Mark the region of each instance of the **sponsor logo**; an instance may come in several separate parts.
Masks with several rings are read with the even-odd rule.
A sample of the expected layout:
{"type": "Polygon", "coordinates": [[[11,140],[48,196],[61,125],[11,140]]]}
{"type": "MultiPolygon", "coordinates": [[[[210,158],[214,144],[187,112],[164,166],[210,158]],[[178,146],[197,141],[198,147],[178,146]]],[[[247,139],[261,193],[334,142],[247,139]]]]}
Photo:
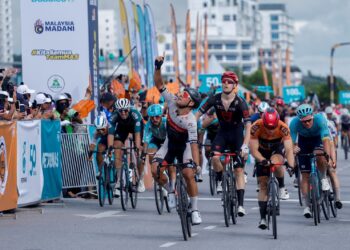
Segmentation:
{"type": "Polygon", "coordinates": [[[7,154],[6,156],[6,145],[4,137],[1,136],[0,139],[0,195],[3,195],[5,192],[8,175],[7,154]]]}
{"type": "Polygon", "coordinates": [[[43,153],[42,158],[42,164],[43,168],[58,168],[59,166],[59,157],[57,152],[52,152],[50,153],[43,153]]]}
{"type": "Polygon", "coordinates": [[[45,60],[78,60],[80,56],[78,53],[75,53],[71,50],[62,50],[48,49],[50,50],[42,49],[33,49],[31,53],[32,56],[43,56],[47,59],[45,60]]]}
{"type": "Polygon", "coordinates": [[[41,34],[45,31],[46,32],[74,32],[75,30],[75,26],[73,21],[43,21],[40,19],[38,19],[34,24],[34,29],[35,33],[40,34],[41,34]]]}
{"type": "Polygon", "coordinates": [[[64,89],[65,85],[65,82],[63,78],[59,75],[53,75],[48,79],[47,84],[48,88],[53,92],[57,92],[56,93],[60,92],[64,89]]]}

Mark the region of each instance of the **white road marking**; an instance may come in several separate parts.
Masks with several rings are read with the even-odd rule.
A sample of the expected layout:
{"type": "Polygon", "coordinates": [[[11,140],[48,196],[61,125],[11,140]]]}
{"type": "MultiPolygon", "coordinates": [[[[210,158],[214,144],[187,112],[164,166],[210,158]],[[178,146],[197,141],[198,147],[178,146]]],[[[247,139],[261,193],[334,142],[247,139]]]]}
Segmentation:
{"type": "Polygon", "coordinates": [[[210,225],[212,226],[208,226],[202,229],[206,230],[211,230],[217,227],[214,225],[210,225]]]}
{"type": "Polygon", "coordinates": [[[260,208],[258,207],[252,207],[251,210],[258,210],[260,208]]]}
{"type": "Polygon", "coordinates": [[[108,211],[104,212],[96,214],[76,214],[76,216],[84,217],[88,219],[99,219],[106,218],[117,217],[128,216],[126,215],[117,215],[122,211],[108,211]]]}
{"type": "Polygon", "coordinates": [[[198,235],[198,233],[194,233],[193,232],[192,237],[194,237],[198,235]]]}
{"type": "Polygon", "coordinates": [[[170,247],[178,243],[174,242],[168,242],[160,246],[160,248],[165,248],[170,247]]]}

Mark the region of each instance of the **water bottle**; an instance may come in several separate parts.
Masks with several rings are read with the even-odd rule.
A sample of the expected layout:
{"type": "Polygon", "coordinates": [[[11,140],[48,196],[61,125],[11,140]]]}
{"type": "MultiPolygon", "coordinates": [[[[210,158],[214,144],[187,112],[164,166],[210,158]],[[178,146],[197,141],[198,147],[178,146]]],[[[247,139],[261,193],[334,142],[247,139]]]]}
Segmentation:
{"type": "Polygon", "coordinates": [[[129,174],[129,181],[132,182],[132,179],[133,173],[132,169],[129,168],[128,170],[129,174]]]}

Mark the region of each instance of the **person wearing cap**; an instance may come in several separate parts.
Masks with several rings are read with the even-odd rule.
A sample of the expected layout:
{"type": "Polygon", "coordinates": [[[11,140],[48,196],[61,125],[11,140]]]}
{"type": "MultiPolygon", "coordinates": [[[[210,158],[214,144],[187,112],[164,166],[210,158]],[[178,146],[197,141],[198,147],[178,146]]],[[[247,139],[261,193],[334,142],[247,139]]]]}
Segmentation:
{"type": "Polygon", "coordinates": [[[201,107],[196,114],[197,119],[208,111],[212,107],[214,107],[220,126],[220,128],[211,146],[213,154],[212,160],[214,168],[217,174],[218,181],[217,193],[222,192],[222,180],[223,166],[220,159],[222,154],[228,149],[233,153],[240,152],[234,159],[239,163],[234,166],[234,172],[237,182],[238,214],[241,217],[246,214],[244,207],[243,208],[245,187],[244,163],[248,156],[249,150],[248,146],[250,138],[250,132],[251,124],[249,108],[245,100],[236,94],[238,89],[239,79],[236,73],[228,71],[221,76],[222,88],[222,93],[218,93],[209,98],[201,107]]]}
{"type": "Polygon", "coordinates": [[[31,95],[35,93],[35,90],[30,89],[27,85],[23,84],[18,86],[17,89],[18,100],[20,100],[21,104],[23,104],[27,106],[28,107],[31,105],[29,104],[31,95]],[[23,99],[20,97],[21,95],[23,98],[23,99]]]}
{"type": "Polygon", "coordinates": [[[32,109],[33,109],[33,117],[36,119],[55,119],[55,116],[50,109],[52,100],[45,95],[45,93],[38,93],[35,98],[32,109]]]}
{"type": "Polygon", "coordinates": [[[280,97],[279,96],[276,100],[276,109],[279,114],[280,118],[281,121],[286,122],[286,118],[288,114],[288,112],[285,106],[285,104],[284,100],[280,97]]]}
{"type": "Polygon", "coordinates": [[[10,99],[8,92],[4,91],[0,91],[0,120],[7,120],[9,121],[13,119],[15,111],[15,106],[11,97],[10,99]],[[10,104],[9,100],[12,101],[12,104],[10,104]]]}
{"type": "Polygon", "coordinates": [[[111,119],[114,108],[114,104],[117,99],[114,95],[108,92],[103,94],[102,95],[100,99],[100,110],[102,113],[107,119],[110,124],[111,120],[111,119]]]}

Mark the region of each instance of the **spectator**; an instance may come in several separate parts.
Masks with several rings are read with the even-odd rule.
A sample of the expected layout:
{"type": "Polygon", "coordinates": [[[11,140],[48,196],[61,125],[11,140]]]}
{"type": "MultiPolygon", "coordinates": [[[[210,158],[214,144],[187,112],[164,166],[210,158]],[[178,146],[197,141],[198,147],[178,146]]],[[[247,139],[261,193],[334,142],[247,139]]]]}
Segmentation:
{"type": "Polygon", "coordinates": [[[15,106],[11,97],[10,99],[8,92],[4,91],[0,91],[0,120],[5,120],[10,121],[13,119],[15,111],[15,106]]]}
{"type": "Polygon", "coordinates": [[[109,93],[105,93],[101,96],[100,101],[100,111],[104,113],[106,118],[107,118],[108,122],[111,122],[111,118],[114,106],[114,104],[117,99],[113,94],[109,93]]]}
{"type": "Polygon", "coordinates": [[[51,108],[51,104],[52,100],[44,93],[38,93],[35,98],[32,109],[34,119],[55,119],[55,116],[50,108],[51,108]]]}

